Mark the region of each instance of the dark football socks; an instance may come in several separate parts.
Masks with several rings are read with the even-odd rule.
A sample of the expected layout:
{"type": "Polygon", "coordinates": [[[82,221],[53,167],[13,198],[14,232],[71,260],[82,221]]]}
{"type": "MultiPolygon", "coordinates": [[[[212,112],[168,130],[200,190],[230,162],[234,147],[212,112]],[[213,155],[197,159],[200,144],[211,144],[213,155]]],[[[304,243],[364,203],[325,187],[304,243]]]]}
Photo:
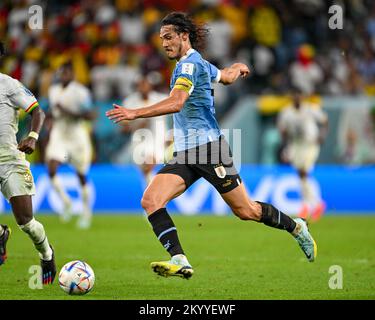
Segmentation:
{"type": "Polygon", "coordinates": [[[176,228],[173,222],[166,209],[167,208],[161,208],[149,215],[148,219],[152,226],[154,232],[158,239],[166,250],[168,251],[171,256],[178,254],[184,254],[180,243],[178,237],[176,228]]]}
{"type": "Polygon", "coordinates": [[[272,205],[265,203],[257,201],[261,206],[262,208],[262,216],[260,222],[261,222],[268,226],[275,228],[286,230],[291,233],[293,232],[296,226],[296,222],[291,218],[290,217],[279,210],[272,205]]]}

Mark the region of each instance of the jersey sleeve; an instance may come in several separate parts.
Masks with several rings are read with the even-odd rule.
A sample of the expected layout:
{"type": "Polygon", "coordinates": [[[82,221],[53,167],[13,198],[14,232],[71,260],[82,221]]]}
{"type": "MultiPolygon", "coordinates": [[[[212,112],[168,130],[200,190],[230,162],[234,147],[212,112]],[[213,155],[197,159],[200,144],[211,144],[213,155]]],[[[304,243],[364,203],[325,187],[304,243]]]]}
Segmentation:
{"type": "Polygon", "coordinates": [[[20,108],[24,110],[25,112],[29,113],[37,107],[39,106],[38,102],[33,93],[24,86],[18,81],[15,81],[12,85],[8,94],[8,98],[12,103],[15,108],[20,108]]]}
{"type": "Polygon", "coordinates": [[[176,76],[176,80],[173,89],[177,89],[185,91],[190,95],[193,91],[194,89],[194,85],[196,81],[196,76],[198,72],[197,68],[197,64],[196,64],[192,62],[183,62],[179,67],[178,65],[176,76]]]}
{"type": "Polygon", "coordinates": [[[221,72],[217,67],[210,63],[209,64],[209,69],[211,80],[211,82],[218,83],[220,80],[221,76],[221,72]]]}

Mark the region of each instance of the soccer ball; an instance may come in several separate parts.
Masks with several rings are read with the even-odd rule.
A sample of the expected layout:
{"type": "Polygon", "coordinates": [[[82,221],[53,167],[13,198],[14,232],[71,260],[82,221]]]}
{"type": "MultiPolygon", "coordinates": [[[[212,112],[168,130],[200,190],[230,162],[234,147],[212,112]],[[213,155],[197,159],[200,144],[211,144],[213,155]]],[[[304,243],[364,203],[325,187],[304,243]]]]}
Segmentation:
{"type": "Polygon", "coordinates": [[[67,294],[72,295],[82,295],[86,294],[91,291],[94,285],[95,279],[94,273],[92,269],[86,262],[76,260],[67,263],[63,266],[59,274],[59,285],[67,294]]]}

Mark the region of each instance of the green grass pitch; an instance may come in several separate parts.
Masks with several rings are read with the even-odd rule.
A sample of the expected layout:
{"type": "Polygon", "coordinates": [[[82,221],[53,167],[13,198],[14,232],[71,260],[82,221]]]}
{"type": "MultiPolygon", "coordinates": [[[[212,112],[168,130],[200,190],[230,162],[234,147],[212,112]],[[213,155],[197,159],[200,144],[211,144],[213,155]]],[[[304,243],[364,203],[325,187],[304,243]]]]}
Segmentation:
{"type": "Polygon", "coordinates": [[[28,272],[31,265],[38,264],[38,256],[27,236],[18,229],[11,215],[0,216],[0,221],[9,225],[13,230],[8,246],[8,260],[0,269],[0,299],[140,299],[144,300],[161,299],[181,299],[185,300],[206,299],[375,299],[375,216],[327,216],[317,223],[311,225],[310,229],[318,244],[318,256],[316,262],[309,263],[293,238],[285,232],[267,227],[261,224],[241,221],[233,217],[201,216],[174,216],[183,246],[196,272],[191,280],[176,278],[164,278],[156,276],[149,267],[150,261],[167,260],[168,256],[155,237],[146,219],[141,215],[99,215],[94,217],[93,229],[85,231],[76,230],[74,222],[62,225],[56,216],[38,215],[38,219],[45,225],[50,241],[55,247],[58,268],[70,260],[80,259],[88,262],[96,273],[96,282],[93,291],[82,297],[69,296],[60,289],[56,280],[52,286],[39,290],[31,290],[28,285],[30,276],[28,272]],[[341,265],[343,273],[343,289],[329,289],[329,278],[336,275],[328,272],[331,265],[341,265]]]}

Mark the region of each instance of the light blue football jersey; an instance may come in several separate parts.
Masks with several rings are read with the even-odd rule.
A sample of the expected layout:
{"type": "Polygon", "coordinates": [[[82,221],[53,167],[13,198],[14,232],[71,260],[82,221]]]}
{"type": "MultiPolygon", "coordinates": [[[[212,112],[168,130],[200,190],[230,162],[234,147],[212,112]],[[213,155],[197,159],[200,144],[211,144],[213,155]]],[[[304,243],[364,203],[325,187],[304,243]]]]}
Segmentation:
{"type": "Polygon", "coordinates": [[[177,88],[187,91],[190,95],[180,112],[173,114],[174,132],[174,141],[175,151],[181,151],[195,147],[213,141],[219,140],[220,135],[222,134],[215,116],[214,99],[213,95],[212,82],[218,82],[220,79],[220,70],[216,67],[207,61],[194,49],[190,49],[185,56],[180,59],[177,63],[172,75],[170,86],[171,90],[177,88]]]}

